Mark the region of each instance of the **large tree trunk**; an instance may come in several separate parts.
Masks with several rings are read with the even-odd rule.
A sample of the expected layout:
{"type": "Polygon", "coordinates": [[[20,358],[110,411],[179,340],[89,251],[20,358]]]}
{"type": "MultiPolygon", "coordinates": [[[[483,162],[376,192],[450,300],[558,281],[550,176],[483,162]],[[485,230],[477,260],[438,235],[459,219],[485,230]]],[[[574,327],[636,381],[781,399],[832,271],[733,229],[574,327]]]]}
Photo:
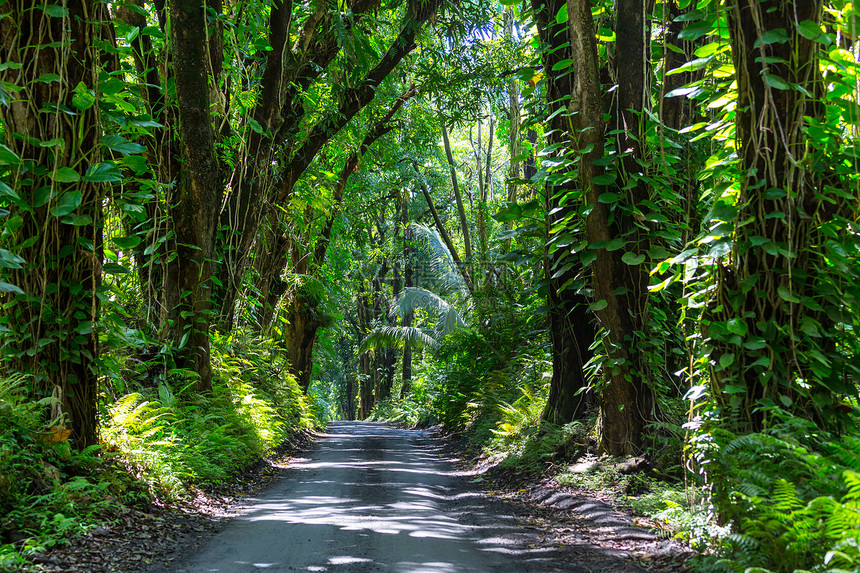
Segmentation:
{"type": "MultiPolygon", "coordinates": [[[[572,260],[566,249],[554,247],[556,237],[552,234],[548,238],[545,260],[545,274],[548,284],[548,311],[553,362],[553,374],[550,384],[550,396],[541,417],[544,421],[561,425],[577,419],[583,412],[587,383],[583,368],[589,356],[589,348],[594,338],[593,328],[586,311],[587,301],[578,291],[575,284],[580,264],[572,260]]],[[[588,140],[577,149],[576,140],[569,137],[569,116],[561,109],[567,105],[568,94],[574,93],[574,79],[579,84],[596,81],[596,50],[593,33],[589,32],[591,54],[584,55],[577,72],[553,69],[561,66],[560,62],[573,58],[566,23],[558,23],[555,16],[565,4],[565,0],[533,0],[532,4],[538,24],[541,41],[549,47],[542,54],[543,66],[548,79],[547,100],[551,117],[547,144],[559,146],[558,156],[563,157],[568,149],[581,150],[589,143],[593,144],[592,154],[602,155],[602,128],[583,131],[580,140],[588,140]]],[[[558,227],[564,221],[574,216],[575,203],[564,200],[567,193],[580,193],[577,180],[554,185],[547,182],[545,191],[547,229],[558,227]]],[[[580,119],[582,112],[573,120],[580,119]]]]}
{"type": "Polygon", "coordinates": [[[818,43],[799,31],[804,21],[821,23],[823,7],[820,0],[773,1],[736,0],[728,3],[727,14],[737,81],[738,101],[735,123],[741,175],[735,220],[745,222],[736,228],[731,256],[720,264],[717,288],[709,321],[709,334],[716,350],[712,356],[711,393],[725,424],[739,432],[757,431],[767,426],[772,405],[780,405],[825,427],[836,428],[841,420],[836,411],[847,390],[842,382],[839,364],[842,359],[832,343],[836,335],[832,317],[843,311],[824,295],[819,282],[825,280],[831,266],[823,258],[830,235],[825,235],[821,226],[849,214],[857,202],[838,198],[828,190],[848,185],[830,178],[809,155],[805,118],[822,118],[818,43]],[[776,30],[789,34],[786,42],[765,42],[762,36],[776,30]],[[743,345],[731,342],[733,333],[742,337],[743,345]]]}
{"type": "MultiPolygon", "coordinates": [[[[642,448],[642,432],[654,409],[653,393],[647,382],[648,370],[636,343],[647,322],[649,269],[644,263],[650,246],[647,232],[635,221],[633,213],[617,207],[611,211],[594,208],[588,218],[589,239],[593,241],[622,238],[626,247],[609,252],[606,248],[599,249],[595,263],[595,299],[608,302],[596,315],[606,331],[604,346],[608,360],[603,369],[604,375],[603,386],[598,395],[600,410],[600,449],[613,455],[631,455],[642,448]],[[638,261],[623,258],[628,252],[643,258],[638,261]]],[[[616,107],[610,112],[615,144],[618,178],[614,192],[623,197],[619,203],[645,214],[650,189],[642,179],[644,156],[642,144],[645,140],[644,119],[650,92],[646,79],[649,68],[646,11],[646,0],[619,0],[616,6],[616,76],[619,80],[616,107]]],[[[601,201],[593,189],[588,198],[589,203],[596,206],[601,201]]]]}
{"type": "MultiPolygon", "coordinates": [[[[279,205],[286,205],[294,187],[321,149],[365,107],[374,99],[379,86],[403,59],[415,48],[417,37],[424,24],[435,14],[443,0],[412,0],[409,4],[398,35],[388,50],[360,84],[346,90],[336,110],[311,127],[306,138],[297,149],[292,150],[279,172],[277,183],[270,185],[267,179],[261,179],[260,174],[265,174],[271,164],[267,159],[273,143],[261,140],[255,161],[257,166],[261,165],[266,169],[246,168],[238,179],[240,183],[225,211],[230,234],[225,249],[228,258],[220,273],[225,289],[219,296],[221,322],[226,325],[232,323],[238,291],[247,262],[246,256],[257,237],[260,220],[260,205],[266,201],[279,205]]],[[[313,32],[320,21],[309,17],[307,25],[314,24],[302,33],[302,45],[309,49],[308,54],[323,54],[319,57],[302,55],[302,63],[288,89],[284,88],[283,106],[279,116],[267,115],[274,122],[268,126],[276,134],[275,141],[292,140],[301,128],[304,114],[302,94],[338,53],[338,42],[336,33],[320,39],[313,32]]],[[[378,4],[371,0],[359,0],[350,8],[355,18],[378,4]]]]}
{"type": "MultiPolygon", "coordinates": [[[[218,246],[224,258],[218,270],[219,282],[223,285],[216,290],[219,309],[219,325],[227,329],[235,320],[236,304],[265,203],[274,183],[272,172],[273,160],[282,149],[276,142],[293,141],[302,128],[304,114],[303,95],[325,70],[340,51],[339,29],[332,22],[333,12],[326,3],[321,3],[313,14],[307,17],[298,33],[298,41],[291,45],[291,26],[293,22],[293,1],[285,0],[273,2],[269,20],[269,40],[272,50],[267,52],[259,102],[253,111],[252,118],[258,125],[246,124],[247,144],[247,159],[237,166],[231,179],[235,184],[221,217],[221,225],[227,229],[218,246]]],[[[357,24],[364,15],[378,7],[378,0],[351,0],[344,3],[353,16],[346,20],[346,30],[357,24]]]]}
{"type": "Polygon", "coordinates": [[[219,164],[214,150],[215,138],[211,122],[210,111],[208,61],[220,61],[222,54],[208,53],[205,9],[199,0],[171,0],[171,25],[177,99],[180,117],[183,168],[170,207],[175,237],[175,257],[168,267],[167,280],[167,310],[171,318],[170,330],[173,341],[179,347],[178,362],[180,366],[191,369],[199,374],[198,391],[208,391],[211,387],[209,327],[211,277],[215,235],[222,194],[219,164]]]}
{"type": "Polygon", "coordinates": [[[0,6],[0,77],[7,89],[18,86],[9,100],[0,106],[0,123],[3,127],[4,143],[11,151],[0,162],[12,168],[0,180],[4,205],[9,211],[0,245],[10,253],[3,257],[0,287],[6,312],[3,322],[4,371],[31,374],[36,387],[28,388],[35,399],[53,395],[60,400],[59,406],[72,430],[74,445],[84,447],[97,442],[96,410],[98,358],[96,323],[100,301],[96,295],[101,273],[102,190],[89,171],[100,162],[100,126],[97,99],[100,53],[98,47],[109,19],[106,4],[84,0],[67,0],[63,15],[45,12],[45,4],[22,0],[12,0],[0,6]],[[55,73],[62,81],[46,81],[36,78],[55,73]],[[58,104],[76,113],[58,113],[58,104]],[[63,145],[46,143],[59,138],[63,145]]]}
{"type": "Polygon", "coordinates": [[[313,362],[313,351],[317,336],[317,331],[322,324],[316,302],[304,295],[301,289],[290,297],[288,302],[284,304],[282,312],[286,322],[283,327],[283,343],[290,366],[290,371],[296,378],[303,391],[307,393],[310,385],[313,362]]]}

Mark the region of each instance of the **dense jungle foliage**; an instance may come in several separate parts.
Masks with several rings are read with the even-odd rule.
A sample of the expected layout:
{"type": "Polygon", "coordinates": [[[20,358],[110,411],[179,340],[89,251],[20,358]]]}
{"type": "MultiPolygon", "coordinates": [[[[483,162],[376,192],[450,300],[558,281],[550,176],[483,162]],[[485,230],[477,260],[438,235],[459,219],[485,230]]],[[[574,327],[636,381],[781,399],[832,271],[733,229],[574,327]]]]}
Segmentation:
{"type": "Polygon", "coordinates": [[[744,572],[860,571],[860,439],[857,434],[860,306],[860,149],[860,46],[855,2],[847,0],[315,0],[63,0],[0,0],[0,349],[0,569],[99,522],[110,507],[182,498],[199,486],[222,482],[299,431],[332,419],[382,419],[461,431],[488,458],[519,470],[554,475],[557,482],[611,490],[633,509],[660,519],[705,555],[699,570],[744,572]]]}

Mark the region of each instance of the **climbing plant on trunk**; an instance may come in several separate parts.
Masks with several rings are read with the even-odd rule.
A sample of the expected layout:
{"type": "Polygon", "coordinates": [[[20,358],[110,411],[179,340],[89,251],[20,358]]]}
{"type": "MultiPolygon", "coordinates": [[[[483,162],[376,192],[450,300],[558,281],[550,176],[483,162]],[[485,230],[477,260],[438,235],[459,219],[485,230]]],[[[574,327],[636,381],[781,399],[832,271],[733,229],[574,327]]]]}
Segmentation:
{"type": "Polygon", "coordinates": [[[211,279],[218,215],[223,194],[220,167],[215,151],[215,139],[210,112],[209,64],[220,62],[221,54],[209,49],[207,41],[212,30],[207,31],[206,6],[195,0],[173,0],[171,4],[171,32],[177,101],[180,119],[182,170],[169,206],[173,229],[176,255],[168,265],[167,281],[169,290],[166,302],[172,321],[170,328],[174,341],[179,348],[179,364],[198,373],[198,390],[205,391],[211,388],[210,344],[209,340],[211,279]]]}
{"type": "Polygon", "coordinates": [[[99,106],[100,43],[109,38],[104,22],[108,21],[107,5],[89,0],[70,0],[61,6],[21,0],[13,0],[0,6],[0,122],[4,139],[0,147],[0,200],[8,212],[0,241],[0,284],[5,310],[2,320],[3,370],[31,375],[34,397],[54,396],[53,416],[64,414],[76,445],[81,447],[95,443],[98,366],[98,317],[101,270],[103,183],[122,178],[115,164],[102,162],[99,106]]]}
{"type": "Polygon", "coordinates": [[[821,48],[826,38],[821,28],[823,2],[816,0],[798,0],[791,2],[736,0],[726,6],[737,87],[737,109],[734,125],[738,151],[737,196],[724,195],[717,201],[721,220],[735,225],[729,254],[720,260],[707,330],[714,349],[710,371],[711,391],[722,425],[742,432],[763,430],[770,422],[770,412],[779,407],[816,421],[821,427],[839,427],[839,406],[844,396],[852,392],[844,353],[837,348],[844,312],[837,284],[852,278],[841,275],[846,226],[858,199],[857,183],[836,172],[837,162],[823,155],[838,133],[827,126],[823,102],[826,92],[819,66],[821,48]]]}

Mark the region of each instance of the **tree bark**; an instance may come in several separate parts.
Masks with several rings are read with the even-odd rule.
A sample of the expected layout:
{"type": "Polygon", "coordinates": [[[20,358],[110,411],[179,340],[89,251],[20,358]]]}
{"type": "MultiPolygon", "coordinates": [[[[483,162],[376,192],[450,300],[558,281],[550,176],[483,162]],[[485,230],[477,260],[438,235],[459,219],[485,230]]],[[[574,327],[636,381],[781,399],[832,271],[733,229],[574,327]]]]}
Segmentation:
{"type": "Polygon", "coordinates": [[[307,296],[300,290],[292,295],[282,311],[285,321],[283,328],[283,343],[290,366],[290,371],[296,378],[303,391],[307,393],[310,385],[313,366],[313,352],[319,327],[326,323],[325,317],[320,314],[319,301],[307,296]]]}
{"type": "Polygon", "coordinates": [[[211,277],[217,224],[222,195],[220,166],[214,150],[215,138],[210,116],[208,60],[219,59],[220,54],[207,54],[206,16],[204,6],[197,0],[171,0],[171,25],[177,104],[179,110],[183,168],[169,207],[175,235],[175,257],[168,267],[167,282],[167,308],[171,318],[170,330],[173,341],[179,347],[178,362],[181,367],[192,369],[199,374],[197,389],[203,392],[210,390],[212,373],[210,359],[209,326],[211,277]]]}
{"type": "MultiPolygon", "coordinates": [[[[588,11],[587,35],[572,49],[566,23],[557,23],[556,17],[566,0],[532,0],[542,45],[542,63],[548,81],[547,102],[551,116],[548,139],[550,145],[559,145],[558,156],[563,157],[568,149],[581,151],[590,143],[593,151],[583,155],[579,180],[555,184],[547,183],[545,193],[547,232],[574,216],[575,204],[564,200],[567,193],[581,194],[587,186],[588,169],[592,161],[602,155],[602,111],[598,106],[594,115],[592,99],[599,87],[596,77],[596,49],[591,21],[590,2],[567,3],[571,20],[582,17],[578,10],[588,11]],[[563,60],[576,58],[576,47],[586,53],[580,54],[576,71],[554,70],[563,60]],[[568,121],[579,122],[580,138],[571,138],[568,121]],[[569,119],[563,108],[578,104],[580,113],[569,119]]],[[[583,368],[589,357],[589,348],[594,339],[594,332],[586,310],[587,302],[575,286],[580,263],[571,260],[566,250],[555,246],[556,237],[549,235],[543,265],[548,288],[548,311],[553,363],[553,372],[548,400],[541,419],[560,426],[579,418],[584,410],[587,382],[583,368]]],[[[586,25],[583,21],[577,20],[577,25],[586,25]]]]}
{"type": "MultiPolygon", "coordinates": [[[[0,123],[3,127],[4,143],[12,153],[1,161],[10,167],[0,179],[4,205],[9,211],[0,244],[7,252],[0,274],[5,315],[1,320],[3,327],[4,371],[32,375],[31,397],[37,399],[54,395],[60,402],[54,406],[55,414],[65,413],[75,446],[82,448],[97,442],[96,406],[98,371],[98,344],[97,323],[102,253],[102,186],[89,171],[100,165],[98,87],[100,63],[99,42],[107,37],[109,17],[105,4],[83,0],[67,0],[62,15],[46,13],[44,4],[23,0],[12,0],[0,6],[0,62],[5,63],[0,77],[12,97],[0,107],[0,123]],[[43,81],[39,76],[54,73],[62,81],[43,81]],[[58,105],[74,110],[75,114],[59,113],[58,105]],[[62,144],[38,145],[57,140],[62,144]]],[[[60,425],[63,418],[51,420],[60,425]]]]}
{"type": "Polygon", "coordinates": [[[809,153],[805,118],[823,118],[823,109],[818,100],[824,92],[819,69],[819,44],[798,31],[799,22],[821,23],[824,8],[820,0],[799,0],[792,2],[737,0],[728,3],[727,12],[739,100],[735,120],[740,169],[740,193],[737,199],[736,229],[731,256],[720,262],[717,288],[707,320],[710,339],[714,346],[711,371],[711,394],[724,423],[736,432],[759,431],[769,425],[770,404],[777,404],[826,428],[837,429],[841,417],[836,413],[847,391],[838,375],[839,353],[828,346],[837,334],[827,310],[836,315],[842,311],[828,305],[819,283],[829,266],[818,246],[833,237],[822,232],[822,225],[850,214],[856,202],[834,197],[828,189],[843,187],[856,191],[819,167],[809,153]],[[763,42],[764,35],[777,29],[788,34],[787,42],[763,42]],[[727,324],[744,331],[743,346],[732,343],[727,324]],[[811,356],[825,357],[821,366],[811,356]],[[804,332],[824,333],[805,337],[804,332]]]}
{"type": "MultiPolygon", "coordinates": [[[[645,159],[642,144],[645,140],[644,119],[650,92],[646,79],[649,69],[646,0],[619,0],[616,6],[616,76],[619,80],[616,106],[610,113],[616,149],[618,179],[613,191],[622,197],[618,204],[633,208],[628,210],[593,209],[588,218],[588,226],[591,240],[624,239],[625,247],[617,250],[599,249],[595,263],[595,300],[606,300],[607,305],[596,313],[605,330],[604,347],[608,360],[604,365],[603,386],[598,394],[600,410],[599,426],[600,448],[611,455],[631,455],[640,451],[644,426],[652,416],[654,401],[653,393],[647,382],[647,366],[635,342],[647,323],[649,274],[644,260],[638,263],[622,260],[626,252],[647,258],[650,242],[647,229],[635,221],[634,214],[648,212],[649,189],[642,177],[645,159]]],[[[597,206],[601,197],[592,191],[588,203],[597,206]]]]}

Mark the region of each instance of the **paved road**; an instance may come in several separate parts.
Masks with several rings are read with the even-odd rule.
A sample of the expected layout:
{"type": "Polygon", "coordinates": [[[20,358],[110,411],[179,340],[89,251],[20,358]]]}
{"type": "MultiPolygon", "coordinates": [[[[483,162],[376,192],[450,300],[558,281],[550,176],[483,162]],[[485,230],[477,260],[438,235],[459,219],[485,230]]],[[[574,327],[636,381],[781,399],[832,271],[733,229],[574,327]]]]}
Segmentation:
{"type": "Polygon", "coordinates": [[[537,530],[522,527],[505,503],[477,491],[457,469],[454,460],[446,457],[440,440],[423,431],[393,429],[382,424],[359,422],[332,422],[328,434],[306,460],[299,461],[197,552],[173,563],[167,571],[204,572],[287,571],[330,572],[519,572],[583,571],[563,562],[557,548],[541,546],[537,530]]]}

